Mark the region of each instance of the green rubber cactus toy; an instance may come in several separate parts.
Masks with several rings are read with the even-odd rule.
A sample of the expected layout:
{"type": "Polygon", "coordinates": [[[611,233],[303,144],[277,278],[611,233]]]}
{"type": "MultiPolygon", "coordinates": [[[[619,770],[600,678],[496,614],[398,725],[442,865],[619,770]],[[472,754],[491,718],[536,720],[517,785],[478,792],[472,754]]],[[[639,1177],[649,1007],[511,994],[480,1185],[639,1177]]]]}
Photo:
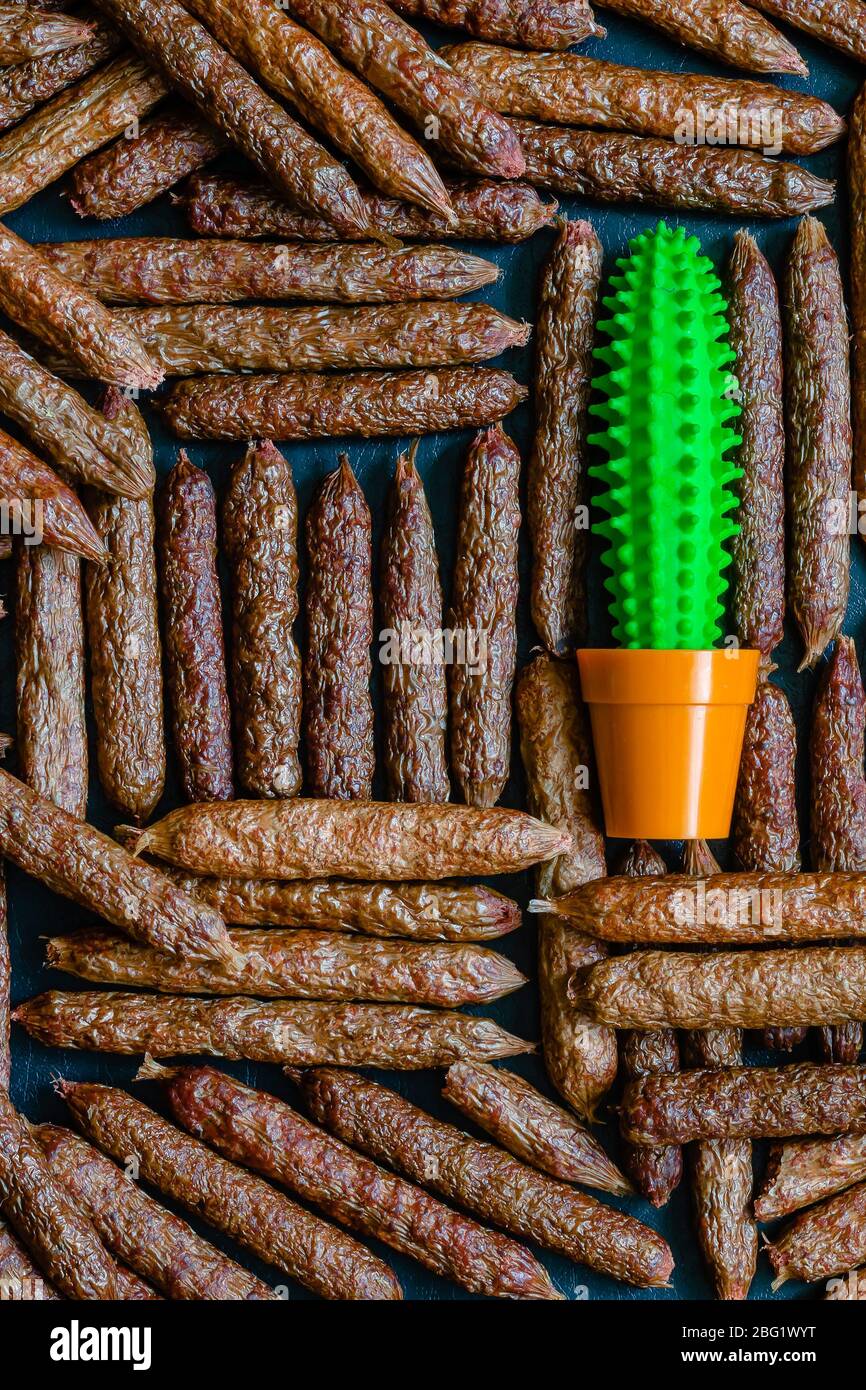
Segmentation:
{"type": "Polygon", "coordinates": [[[610,607],[617,643],[629,649],[708,650],[718,639],[730,558],[724,545],[739,529],[730,515],[738,501],[730,486],[742,473],[726,456],[741,440],[727,423],[741,413],[729,365],[733,358],[720,283],[696,238],[663,223],[634,239],[610,282],[611,294],[602,300],[610,316],[598,324],[605,341],[594,355],[608,370],[593,383],[604,399],[589,409],[606,427],[588,438],[608,455],[588,472],[604,486],[595,500],[606,515],[593,529],[609,543],[602,557],[611,574],[604,581],[613,598],[610,607]]]}

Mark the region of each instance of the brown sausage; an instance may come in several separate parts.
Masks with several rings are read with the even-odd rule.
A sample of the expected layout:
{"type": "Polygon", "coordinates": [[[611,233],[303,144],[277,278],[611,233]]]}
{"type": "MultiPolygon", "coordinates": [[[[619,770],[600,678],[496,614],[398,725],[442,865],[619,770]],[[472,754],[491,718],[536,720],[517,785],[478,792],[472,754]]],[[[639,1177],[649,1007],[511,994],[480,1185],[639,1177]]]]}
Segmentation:
{"type": "Polygon", "coordinates": [[[812,1140],[774,1145],[770,1150],[762,1186],[754,1202],[755,1217],[762,1222],[775,1220],[819,1201],[866,1179],[866,1134],[845,1134],[828,1140],[812,1140]]]}
{"type": "Polygon", "coordinates": [[[853,486],[857,493],[857,530],[861,537],[866,537],[866,525],[862,519],[866,510],[866,89],[861,88],[853,103],[850,116],[850,130],[847,148],[847,162],[849,206],[850,270],[850,308],[852,339],[852,408],[854,437],[853,486]]]}
{"type": "Polygon", "coordinates": [[[167,91],[162,79],[136,57],[128,54],[119,56],[33,113],[0,138],[0,211],[4,214],[22,205],[58,179],[84,157],[121,133],[163,99],[167,91]]]}
{"type": "MultiPolygon", "coordinates": [[[[148,820],[161,796],[165,780],[166,760],[164,736],[161,644],[159,632],[153,501],[150,497],[135,501],[94,492],[88,502],[91,518],[110,555],[106,566],[88,565],[85,570],[86,610],[97,761],[101,785],[110,803],[139,823],[148,820]]],[[[139,441],[142,450],[151,448],[147,427],[133,403],[112,387],[103,401],[103,414],[139,441]]]]}
{"type": "Polygon", "coordinates": [[[298,750],[301,712],[301,661],[291,628],[298,612],[297,503],[291,469],[273,443],[252,444],[232,469],[222,505],[222,538],[231,574],[232,606],[231,665],[238,782],[252,796],[293,796],[299,793],[301,778],[298,750]]]}
{"type": "Polygon", "coordinates": [[[72,16],[54,14],[12,3],[0,7],[0,65],[11,65],[64,50],[85,43],[92,35],[92,25],[72,16]]]}
{"type": "Polygon", "coordinates": [[[672,1076],[652,1076],[630,1084],[623,1093],[620,1119],[623,1136],[636,1143],[660,1144],[717,1138],[782,1138],[799,1135],[866,1131],[866,1066],[798,1064],[783,1067],[738,1067],[719,1071],[695,1070],[672,1076]]]}
{"type": "Polygon", "coordinates": [[[235,955],[221,918],[214,910],[194,901],[166,879],[154,866],[135,858],[92,827],[76,819],[30,789],[23,783],[0,769],[0,853],[58,893],[79,903],[136,939],[170,952],[231,961],[235,955]]]}
{"type": "Polygon", "coordinates": [[[420,35],[379,0],[285,0],[289,12],[302,24],[313,31],[367,82],[412,119],[435,150],[473,173],[505,178],[519,178],[525,170],[519,139],[505,120],[483,105],[471,84],[465,83],[420,35]]]}
{"type": "Polygon", "coordinates": [[[846,121],[827,103],[801,93],[785,92],[770,84],[686,74],[642,70],[569,53],[528,53],[468,42],[439,50],[454,69],[475,86],[485,103],[504,114],[557,124],[622,130],[697,145],[712,143],[751,146],[776,155],[780,150],[809,155],[843,137],[846,121]]]}
{"type": "Polygon", "coordinates": [[[352,1072],[327,1068],[306,1073],[301,1080],[302,1091],[314,1118],[348,1143],[466,1209],[514,1234],[531,1240],[608,1275],[642,1287],[665,1286],[674,1263],[666,1243],[654,1231],[573,1188],[538,1173],[491,1144],[482,1143],[423,1112],[391,1090],[352,1072]]]}
{"type": "Polygon", "coordinates": [[[65,1298],[87,1300],[111,1300],[119,1297],[117,1267],[102,1245],[92,1224],[71,1202],[62,1186],[55,1180],[27,1124],[14,1108],[5,1091],[0,1088],[0,1210],[58,1292],[65,1298]]]}
{"type": "Polygon", "coordinates": [[[453,248],[431,245],[391,249],[368,243],[357,246],[334,243],[331,229],[331,244],[290,246],[233,241],[202,241],[147,237],[41,244],[40,251],[55,267],[108,303],[229,303],[237,300],[290,299],[352,303],[388,303],[419,299],[451,299],[497,280],[499,269],[490,262],[453,248]]]}
{"type": "Polygon", "coordinates": [[[796,50],[783,35],[752,9],[734,0],[702,0],[698,7],[690,0],[605,0],[605,7],[625,17],[644,21],[676,40],[721,61],[746,70],[765,72],[780,72],[807,75],[808,69],[796,50]]]}
{"type": "Polygon", "coordinates": [[[531,611],[536,630],[549,650],[564,655],[584,639],[586,624],[585,564],[586,552],[586,493],[585,462],[588,404],[597,293],[601,274],[602,247],[590,223],[562,221],[556,242],[543,270],[538,311],[535,392],[536,428],[528,473],[528,520],[533,552],[531,611]]]}
{"type": "Polygon", "coordinates": [[[866,1256],[866,1182],[840,1194],[828,1201],[800,1215],[767,1246],[767,1252],[776,1277],[771,1287],[775,1290],[792,1278],[813,1282],[845,1273],[860,1264],[866,1256]]]}
{"type": "Polygon", "coordinates": [[[309,571],[305,597],[307,640],[303,669],[303,713],[307,780],[313,797],[370,801],[375,763],[374,727],[371,695],[373,616],[371,519],[369,508],[346,455],[341,455],[339,468],[324,479],[307,513],[305,529],[309,571]]]}
{"type": "Polygon", "coordinates": [[[743,474],[739,482],[738,534],[732,538],[732,601],[736,635],[744,646],[760,650],[765,666],[783,636],[785,601],[784,459],[785,455],[782,330],[778,293],[773,273],[753,237],[742,229],[737,233],[727,267],[725,288],[734,361],[732,367],[738,385],[741,413],[736,425],[742,441],[736,457],[743,474]]]}
{"type": "Polygon", "coordinates": [[[399,456],[389,494],[380,561],[379,603],[381,624],[379,658],[382,669],[384,705],[384,764],[389,800],[418,802],[448,802],[451,790],[446,755],[447,695],[444,655],[440,647],[443,631],[443,601],[433,525],[422,482],[415,465],[415,447],[399,456]]]}
{"type": "Polygon", "coordinates": [[[44,463],[19,442],[0,429],[0,494],[7,505],[13,525],[16,517],[15,507],[19,507],[22,520],[27,516],[26,504],[31,504],[33,518],[38,521],[43,543],[102,564],[108,556],[103,543],[74,492],[44,463]]]}
{"type": "Polygon", "coordinates": [[[281,192],[295,201],[303,210],[327,217],[337,233],[368,229],[365,209],[353,180],[343,166],[289,116],[285,109],[267,95],[240,64],[175,0],[97,0],[98,7],[164,78],[166,82],[218,128],[281,192]]]}
{"type": "Polygon", "coordinates": [[[180,807],[141,833],[135,847],[183,868],[220,877],[295,878],[349,877],[372,882],[488,876],[518,871],[570,851],[572,841],[569,833],[514,810],[403,803],[305,801],[211,803],[180,807]]]}
{"type": "Polygon", "coordinates": [[[20,1005],[12,1017],[44,1044],[133,1055],[149,1054],[159,1057],[197,1054],[278,1063],[294,1067],[319,1065],[376,1066],[397,1070],[414,1070],[446,1066],[464,1055],[484,1060],[531,1052],[534,1045],[508,1033],[487,1018],[406,1005],[318,1003],[251,1000],[243,997],[207,999],[134,993],[52,991],[20,1005]]]}
{"type": "Polygon", "coordinates": [[[517,654],[516,610],[519,588],[518,559],[520,452],[498,425],[477,435],[466,459],[460,498],[457,549],[447,627],[464,646],[463,654],[455,650],[449,673],[450,751],[453,774],[467,804],[482,808],[495,806],[508,780],[511,756],[511,697],[517,654]]]}
{"type": "Polygon", "coordinates": [[[669,141],[630,134],[544,125],[516,119],[510,122],[520,137],[526,160],[526,178],[536,185],[549,190],[615,204],[632,203],[760,217],[791,217],[832,203],[835,185],[794,164],[777,161],[747,150],[684,145],[669,141]]]}
{"type": "Polygon", "coordinates": [[[866,37],[859,0],[754,0],[756,8],[805,32],[817,39],[862,62],[866,59],[866,37]]]}
{"type": "MultiPolygon", "coordinates": [[[[527,183],[503,183],[493,179],[445,183],[455,220],[451,225],[445,218],[380,195],[365,193],[371,225],[376,231],[395,238],[428,241],[451,237],[507,243],[523,241],[551,222],[556,210],[556,203],[543,203],[534,189],[527,183]]],[[[265,185],[243,182],[220,175],[206,174],[190,179],[180,200],[193,231],[201,235],[224,237],[279,237],[289,241],[328,242],[334,234],[323,219],[304,216],[265,185]]]]}
{"type": "Polygon", "coordinates": [[[451,218],[449,199],[436,168],[422,148],[398,126],[385,105],[366,84],[341,65],[323,43],[289,18],[284,9],[261,0],[190,0],[190,7],[247,69],[258,75],[264,84],[363,170],[373,185],[384,192],[451,218]]]}
{"type": "Polygon", "coordinates": [[[14,322],[30,331],[41,342],[71,358],[85,375],[132,388],[152,388],[161,383],[164,373],[151,358],[131,327],[113,315],[88,291],[75,284],[61,273],[34,248],[19,238],[4,225],[0,223],[0,310],[14,322]]]}
{"type": "Polygon", "coordinates": [[[487,1132],[499,1144],[523,1162],[553,1177],[620,1195],[633,1195],[633,1188],[608,1157],[603,1148],[570,1113],[550,1101],[525,1080],[512,1072],[481,1063],[461,1060],[447,1070],[443,1095],[472,1122],[487,1132]]]}
{"type": "Polygon", "coordinates": [[[59,1300],[60,1296],[43,1276],[39,1268],[5,1223],[0,1219],[0,1301],[36,1301],[59,1300]]]}
{"type": "Polygon", "coordinates": [[[475,1293],[525,1299],[554,1299],[559,1297],[541,1265],[524,1248],[439,1203],[422,1190],[373,1163],[312,1124],[274,1096],[247,1087],[227,1075],[207,1067],[170,1070],[148,1062],[138,1075],[164,1083],[172,1113],[177,1122],[222,1154],[284,1186],[344,1226],[381,1241],[475,1293]]]}
{"type": "Polygon", "coordinates": [[[84,633],[81,593],[81,563],[78,556],[44,546],[34,546],[19,542],[16,572],[15,632],[17,711],[17,746],[22,778],[39,794],[81,821],[87,812],[88,758],[85,712],[84,633]]]}
{"type": "Polygon", "coordinates": [[[330,1299],[401,1299],[400,1286],[385,1264],[358,1242],[293,1203],[268,1184],[223,1159],[123,1091],[88,1083],[59,1082],[57,1089],[70,1108],[77,1123],[89,1139],[121,1163],[136,1160],[140,1177],[315,1293],[330,1299]]]}
{"type": "Polygon", "coordinates": [[[0,1091],[9,1091],[11,1072],[10,1029],[11,1013],[10,993],[11,989],[11,958],[8,931],[8,908],[6,891],[5,870],[0,860],[0,1091]]]}
{"type": "Polygon", "coordinates": [[[78,164],[73,172],[70,204],[79,216],[107,220],[125,216],[150,202],[182,179],[223,152],[226,142],[215,128],[189,111],[181,108],[161,112],[143,123],[133,138],[124,137],[78,164]]]}
{"type": "Polygon", "coordinates": [[[186,439],[238,439],[257,437],[282,440],[341,437],[384,437],[483,426],[499,421],[525,398],[527,390],[504,370],[476,367],[458,367],[424,371],[343,373],[338,375],[288,374],[277,376],[207,376],[180,381],[160,400],[164,419],[178,437],[186,439]]]}
{"type": "Polygon", "coordinates": [[[806,649],[799,670],[814,666],[825,648],[839,633],[846,611],[849,588],[849,550],[848,519],[852,456],[848,329],[839,264],[821,223],[809,216],[800,223],[787,264],[785,290],[788,509],[790,537],[788,564],[788,601],[806,649]]]}
{"type": "Polygon", "coordinates": [[[527,981],[506,957],[476,945],[367,940],[335,933],[269,928],[235,930],[230,938],[239,955],[239,967],[228,970],[176,958],[98,929],[83,930],[48,941],[45,956],[52,966],[91,981],[133,988],[143,987],[173,994],[210,994],[342,1001],[361,1000],[409,1003],[451,1008],[495,1000],[521,987],[527,981]]]}
{"type": "Polygon", "coordinates": [[[88,40],[76,47],[4,69],[0,75],[0,132],[24,119],[35,107],[41,106],[90,73],[107,59],[115,56],[122,44],[120,37],[101,25],[95,25],[88,40]]]}
{"type": "Polygon", "coordinates": [[[527,48],[546,49],[563,49],[580,42],[590,35],[604,37],[606,32],[596,22],[587,0],[392,0],[392,7],[403,14],[465,29],[477,37],[527,48]]]}
{"type": "Polygon", "coordinates": [[[219,584],[216,567],[216,501],[209,477],[181,452],[163,487],[159,508],[158,529],[167,675],[176,755],[180,764],[184,794],[189,800],[210,801],[233,797],[233,760],[219,584]]]}
{"type": "Polygon", "coordinates": [[[122,1261],[171,1299],[246,1300],[267,1300],[275,1297],[270,1288],[196,1234],[188,1224],[143,1192],[127,1171],[71,1132],[54,1125],[39,1125],[33,1132],[52,1173],[94,1224],[105,1245],[122,1261]]]}

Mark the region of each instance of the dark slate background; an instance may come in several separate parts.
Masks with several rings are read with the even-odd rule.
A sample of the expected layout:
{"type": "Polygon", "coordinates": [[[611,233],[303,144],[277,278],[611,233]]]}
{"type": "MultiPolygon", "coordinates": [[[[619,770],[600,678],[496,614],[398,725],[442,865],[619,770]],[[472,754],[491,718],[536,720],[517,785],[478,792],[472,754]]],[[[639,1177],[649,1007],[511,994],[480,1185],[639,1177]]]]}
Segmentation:
{"type": "MultiPolygon", "coordinates": [[[[636,1199],[622,1205],[665,1234],[677,1260],[671,1289],[659,1291],[632,1290],[543,1251],[541,1257],[560,1289],[570,1296],[605,1300],[706,1300],[713,1295],[692,1231],[687,1181],[660,1213],[636,1199]]],[[[49,987],[77,987],[74,980],[43,968],[41,938],[85,923],[89,915],[8,868],[14,1000],[23,1000],[49,987]]],[[[64,1108],[52,1092],[52,1078],[59,1075],[130,1086],[137,1059],[45,1049],[14,1029],[12,1097],[31,1119],[64,1121],[64,1108]]],[[[185,234],[185,224],[168,196],[120,224],[83,223],[70,210],[60,185],[50,188],[7,220],[17,232],[32,241],[133,234],[185,234]]],[[[446,593],[453,565],[459,476],[469,433],[423,438],[418,456],[434,517],[446,593]]],[[[730,75],[730,71],[678,46],[653,31],[599,11],[609,36],[586,43],[581,52],[639,66],[730,75]]],[[[554,238],[546,230],[522,245],[495,248],[472,242],[468,248],[494,260],[503,270],[499,283],[479,294],[515,318],[534,321],[538,274],[554,238]]],[[[789,30],[811,70],[809,80],[780,78],[780,86],[813,92],[847,113],[859,82],[856,64],[789,30]]],[[[632,236],[659,220],[657,210],[598,206],[572,198],[561,200],[566,216],[590,218],[605,248],[605,276],[632,236]]],[[[378,545],[385,495],[398,450],[410,441],[376,440],[345,445],[370,505],[378,545]]],[[[795,674],[800,650],[798,637],[790,630],[777,655],[779,680],[791,698],[800,731],[803,832],[806,837],[805,745],[816,676],[795,674]]],[[[302,516],[319,481],[335,467],[341,442],[283,445],[294,472],[302,516]]],[[[840,180],[836,204],[820,213],[847,271],[847,199],[844,184],[844,145],[838,145],[806,161],[817,174],[840,180]]],[[[467,1293],[384,1248],[379,1251],[395,1268],[408,1297],[423,1300],[466,1299],[467,1293]]],[[[537,994],[533,983],[488,1010],[502,1025],[527,1038],[538,1037],[537,994]]],[[[729,254],[737,219],[673,215],[668,220],[682,220],[718,265],[729,254]]],[[[406,1096],[446,1119],[458,1118],[440,1098],[442,1075],[428,1072],[385,1077],[406,1096]]],[[[15,731],[12,618],[0,625],[0,729],[15,731]]],[[[793,235],[794,221],[749,224],[778,274],[793,235]]],[[[191,445],[192,459],[207,468],[219,493],[240,444],[191,445]]],[[[845,630],[858,636],[863,626],[865,553],[857,541],[852,546],[852,593],[845,630]]],[[[294,1090],[277,1067],[224,1063],[235,1075],[293,1101],[294,1090]]],[[[534,977],[535,931],[531,916],[501,947],[528,974],[534,977]]],[[[751,1297],[813,1299],[815,1291],[790,1283],[773,1296],[768,1265],[762,1257],[751,1297]]],[[[607,616],[602,603],[596,555],[592,569],[592,640],[607,641],[607,616]]],[[[172,466],[177,447],[148,408],[160,474],[172,466]]],[[[535,641],[524,582],[519,612],[520,662],[527,660],[535,641]]],[[[525,454],[531,437],[531,408],[524,404],[505,423],[525,454]]],[[[115,823],[93,776],[88,819],[106,829],[115,823]]],[[[522,382],[531,382],[532,346],[509,354],[503,362],[522,382]]],[[[517,748],[503,804],[520,808],[525,803],[517,748]]],[[[550,1093],[540,1060],[529,1056],[508,1064],[550,1093]]],[[[529,874],[496,883],[525,904],[532,891],[529,874]]],[[[618,1153],[615,1126],[609,1123],[598,1131],[614,1157],[618,1153]]],[[[177,786],[172,768],[161,812],[178,803],[177,786]]],[[[9,596],[13,578],[8,565],[0,566],[0,595],[9,596]]],[[[159,1108],[162,1100],[154,1086],[139,1086],[135,1092],[159,1108]]],[[[522,535],[522,573],[528,579],[529,547],[522,535]]],[[[201,1224],[201,1230],[236,1255],[238,1250],[201,1224]]],[[[256,1268],[275,1285],[283,1282],[278,1271],[256,1268]]],[[[666,846],[669,867],[677,864],[678,846],[666,846]]],[[[435,44],[456,37],[427,30],[435,44]]],[[[762,1171],[765,1146],[757,1146],[756,1171],[762,1171]]],[[[770,1059],[752,1047],[747,1055],[754,1062],[770,1059]]],[[[801,1050],[803,1058],[813,1055],[812,1039],[801,1050]]],[[[713,847],[725,863],[726,845],[713,847]]],[[[623,847],[611,844],[612,863],[623,847]]],[[[311,1296],[293,1286],[291,1297],[311,1296]]]]}

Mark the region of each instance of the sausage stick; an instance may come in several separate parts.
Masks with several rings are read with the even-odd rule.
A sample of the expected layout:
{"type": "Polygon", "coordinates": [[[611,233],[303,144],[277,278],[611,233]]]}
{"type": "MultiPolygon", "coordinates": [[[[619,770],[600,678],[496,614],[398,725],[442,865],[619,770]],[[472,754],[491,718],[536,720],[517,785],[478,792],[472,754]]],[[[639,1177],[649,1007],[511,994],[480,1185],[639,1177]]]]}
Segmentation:
{"type": "Polygon", "coordinates": [[[517,1074],[482,1063],[462,1061],[452,1064],[446,1074],[443,1095],[472,1122],[487,1132],[500,1145],[525,1163],[555,1178],[623,1196],[633,1194],[633,1187],[608,1157],[603,1148],[569,1112],[553,1103],[517,1074]]]}
{"type": "Polygon", "coordinates": [[[495,281],[500,271],[491,262],[452,248],[432,245],[392,249],[376,245],[287,246],[230,241],[193,241],[156,237],[126,238],[44,244],[39,249],[60,271],[109,303],[224,303],[248,299],[303,300],[354,303],[387,303],[418,299],[451,299],[495,281]]]}
{"type": "Polygon", "coordinates": [[[542,1266],[521,1246],[437,1202],[429,1194],[373,1163],[310,1122],[275,1097],[250,1088],[209,1067],[168,1069],[148,1061],[139,1071],[139,1078],[163,1082],[175,1121],[218,1152],[284,1186],[343,1226],[384,1243],[475,1293],[525,1299],[555,1299],[559,1297],[542,1266]]]}
{"type": "Polygon", "coordinates": [[[386,1265],[357,1241],[293,1203],[268,1184],[223,1159],[123,1091],[106,1086],[59,1081],[57,1088],[84,1135],[123,1165],[135,1160],[140,1178],[224,1232],[260,1258],[326,1299],[401,1299],[400,1286],[386,1265]]]}
{"type": "Polygon", "coordinates": [[[27,117],[0,139],[0,213],[4,214],[24,204],[37,193],[52,184],[88,154],[119,135],[166,96],[166,88],[161,78],[134,56],[123,54],[27,117]]]}
{"type": "Polygon", "coordinates": [[[33,520],[38,521],[43,543],[88,559],[101,566],[108,556],[105,546],[76,495],[50,468],[15,439],[0,430],[0,493],[11,509],[12,499],[16,499],[23,512],[27,504],[31,504],[33,520]]]}
{"type": "Polygon", "coordinates": [[[525,397],[528,391],[506,372],[495,368],[457,367],[423,371],[326,374],[286,374],[278,376],[208,376],[178,381],[160,401],[164,419],[177,437],[184,439],[243,439],[254,437],[281,440],[342,437],[389,437],[490,425],[506,417],[525,397]]]}
{"type": "Polygon", "coordinates": [[[776,1277],[772,1285],[774,1292],[792,1277],[814,1283],[854,1269],[866,1258],[866,1183],[859,1185],[800,1215],[766,1247],[770,1262],[776,1277]]]}
{"type": "Polygon", "coordinates": [[[392,0],[391,7],[406,15],[464,29],[477,37],[527,48],[545,49],[565,49],[589,36],[605,37],[605,31],[596,22],[587,0],[500,0],[495,5],[483,0],[392,0]]]}
{"type": "MultiPolygon", "coordinates": [[[[449,223],[446,218],[380,195],[364,193],[371,224],[378,233],[401,239],[428,241],[454,237],[504,243],[521,242],[552,221],[557,204],[543,202],[529,183],[503,183],[492,179],[458,182],[446,181],[446,189],[456,221],[449,223]]],[[[221,237],[277,237],[290,241],[327,242],[333,239],[333,232],[323,220],[302,215],[265,185],[243,182],[220,175],[208,174],[192,177],[178,199],[194,232],[201,235],[221,237]]]]}
{"type": "Polygon", "coordinates": [[[36,107],[41,106],[89,74],[109,58],[113,58],[120,50],[122,42],[119,36],[99,24],[93,26],[90,36],[85,42],[72,48],[7,68],[0,72],[0,132],[22,120],[36,107]]]}
{"type": "Polygon", "coordinates": [[[124,1168],[118,1166],[98,1150],[68,1130],[52,1125],[39,1125],[33,1132],[53,1175],[71,1195],[94,1224],[102,1240],[115,1256],[171,1299],[244,1300],[268,1300],[275,1297],[270,1288],[196,1234],[188,1224],[143,1192],[124,1168]]]}
{"type": "Polygon", "coordinates": [[[174,0],[97,0],[98,7],[181,96],[213,124],[284,194],[308,212],[327,217],[337,233],[368,229],[365,209],[353,180],[342,166],[255,83],[244,67],[213,38],[207,29],[174,0]]]}
{"type": "Polygon", "coordinates": [[[17,746],[22,778],[36,792],[80,821],[86,817],[88,786],[88,755],[85,713],[85,660],[80,564],[78,556],[44,546],[33,546],[19,542],[17,554],[15,620],[17,746]]]}
{"type": "Polygon", "coordinates": [[[586,508],[586,432],[596,300],[601,273],[602,247],[590,223],[562,221],[556,243],[543,269],[538,314],[535,395],[536,427],[528,473],[528,518],[533,554],[530,607],[536,629],[548,649],[562,656],[584,639],[586,623],[585,563],[586,557],[586,530],[581,517],[586,508]]]}
{"type": "Polygon", "coordinates": [[[487,105],[505,114],[543,122],[620,130],[698,145],[712,132],[718,144],[752,147],[772,153],[810,154],[843,137],[846,122],[828,103],[801,93],[785,92],[770,84],[686,74],[642,70],[569,53],[527,53],[470,42],[439,50],[454,69],[474,85],[487,105]]]}
{"type": "Polygon", "coordinates": [[[755,1216],[760,1221],[772,1221],[818,1202],[866,1179],[866,1134],[845,1134],[831,1139],[811,1140],[775,1145],[770,1149],[762,1187],[754,1201],[755,1216]]]}
{"type": "Polygon", "coordinates": [[[741,69],[762,72],[780,72],[807,75],[808,69],[796,50],[780,32],[752,9],[734,0],[703,0],[699,7],[690,0],[604,0],[605,7],[628,18],[644,21],[681,43],[741,69]]]}
{"type": "Polygon", "coordinates": [[[11,1053],[10,1034],[11,1012],[11,957],[8,930],[8,906],[6,890],[5,870],[0,860],[0,1092],[9,1090],[11,1075],[11,1053]]]}
{"type": "Polygon", "coordinates": [[[105,220],[123,217],[152,201],[188,174],[194,172],[223,152],[227,144],[216,129],[193,113],[181,108],[161,112],[143,123],[134,138],[123,137],[114,144],[78,164],[73,172],[70,204],[79,216],[105,220]]]}
{"type": "Polygon", "coordinates": [[[268,1002],[239,997],[209,999],[129,993],[51,991],[20,1005],[12,1017],[45,1044],[132,1055],[166,1057],[197,1054],[277,1063],[295,1067],[316,1065],[377,1066],[398,1070],[414,1070],[445,1066],[466,1055],[483,1061],[533,1051],[533,1045],[504,1031],[489,1019],[407,1005],[268,1002]]]}
{"type": "Polygon", "coordinates": [[[303,666],[303,714],[307,779],[313,797],[370,801],[375,764],[374,722],[371,692],[373,617],[371,514],[346,454],[340,456],[338,469],[323,480],[309,508],[305,524],[308,576],[305,600],[307,642],[303,666]]]}
{"type": "Polygon", "coordinates": [[[108,837],[66,813],[0,769],[0,853],[58,893],[72,899],[134,938],[168,951],[231,962],[235,955],[221,918],[214,910],[194,901],[167,880],[154,866],[132,857],[108,837]]]}
{"type": "Polygon", "coordinates": [[[752,0],[756,7],[773,18],[783,21],[861,62],[866,61],[866,34],[861,0],[752,0]]]}
{"type": "Polygon", "coordinates": [[[44,1277],[24,1246],[20,1244],[4,1221],[0,1220],[0,1301],[36,1301],[59,1300],[60,1296],[44,1277]]]}
{"type": "Polygon", "coordinates": [[[13,3],[0,6],[0,64],[7,66],[55,53],[83,44],[92,36],[92,25],[75,17],[51,13],[13,3]]]}
{"type": "Polygon", "coordinates": [[[417,1004],[451,1008],[495,1000],[518,989],[527,981],[506,957],[476,945],[365,940],[336,933],[270,928],[235,930],[229,936],[238,953],[239,967],[230,971],[175,958],[98,929],[84,930],[48,941],[45,958],[55,968],[94,982],[134,988],[142,987],[172,994],[252,995],[261,998],[291,998],[330,1001],[361,1000],[417,1004]]]}
{"type": "Polygon", "coordinates": [[[739,1067],[722,1070],[694,1070],[670,1076],[650,1076],[628,1085],[623,1094],[620,1116],[622,1134],[633,1142],[652,1144],[683,1143],[712,1138],[784,1138],[800,1135],[866,1131],[866,1066],[797,1064],[780,1067],[739,1067]]]}
{"type": "Polygon", "coordinates": [[[795,164],[768,159],[754,151],[686,145],[637,135],[545,125],[516,119],[511,122],[520,137],[526,160],[526,178],[537,186],[556,192],[588,197],[604,203],[632,203],[760,217],[788,217],[828,205],[834,198],[834,185],[795,164]]]}
{"type": "Polygon", "coordinates": [[[222,539],[232,578],[231,668],[238,776],[241,786],[254,796],[291,796],[299,793],[301,778],[298,750],[301,710],[301,661],[291,630],[298,611],[297,504],[291,469],[275,446],[266,442],[252,445],[232,469],[222,505],[222,539]]]}
{"type": "Polygon", "coordinates": [[[65,1298],[85,1300],[113,1300],[120,1296],[117,1267],[102,1245],[92,1224],[71,1202],[62,1186],[55,1180],[27,1124],[14,1108],[5,1091],[0,1088],[0,1210],[56,1290],[65,1298]]]}
{"type": "Polygon", "coordinates": [[[858,533],[863,536],[862,518],[866,507],[866,88],[861,87],[852,105],[847,153],[847,178],[850,212],[848,223],[850,243],[850,309],[852,336],[852,408],[854,440],[853,485],[857,492],[858,533]]]}
{"type": "Polygon", "coordinates": [[[560,1183],[530,1168],[493,1145],[472,1139],[461,1131],[426,1114],[393,1091],[352,1072],[328,1068],[307,1072],[301,1079],[302,1092],[313,1117],[347,1143],[486,1220],[610,1276],[641,1287],[665,1286],[674,1264],[668,1246],[653,1230],[565,1184],[560,1183]]]}
{"type": "Polygon", "coordinates": [[[382,102],[369,87],[336,61],[330,49],[267,0],[190,0],[190,7],[247,69],[257,75],[265,85],[361,168],[374,186],[388,195],[416,203],[451,220],[449,199],[437,170],[421,146],[401,129],[382,102]]]}
{"type": "Polygon", "coordinates": [[[482,808],[495,806],[509,777],[511,757],[511,704],[517,652],[516,612],[519,589],[518,558],[520,455],[513,441],[497,425],[476,435],[466,460],[460,493],[457,550],[447,628],[463,637],[465,653],[451,664],[449,674],[450,756],[453,774],[467,805],[482,808]]]}

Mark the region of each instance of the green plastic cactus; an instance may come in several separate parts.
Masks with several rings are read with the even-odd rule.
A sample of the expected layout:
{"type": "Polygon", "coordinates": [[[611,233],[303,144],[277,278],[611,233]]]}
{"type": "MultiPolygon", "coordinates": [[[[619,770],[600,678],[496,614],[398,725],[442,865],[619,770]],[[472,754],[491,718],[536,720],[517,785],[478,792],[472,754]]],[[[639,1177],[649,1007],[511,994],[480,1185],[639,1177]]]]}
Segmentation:
{"type": "Polygon", "coordinates": [[[588,440],[606,452],[608,458],[587,471],[605,486],[594,500],[607,515],[592,528],[610,544],[601,558],[612,573],[605,579],[617,643],[628,648],[706,650],[717,642],[728,582],[724,570],[731,560],[724,545],[739,529],[730,515],[738,501],[729,485],[742,473],[726,456],[741,440],[726,423],[739,414],[735,381],[728,367],[734,355],[727,341],[726,305],[710,259],[701,254],[698,239],[663,223],[634,239],[610,282],[612,294],[602,300],[611,315],[598,326],[607,340],[594,355],[609,370],[593,382],[604,399],[589,408],[607,426],[588,440]]]}

